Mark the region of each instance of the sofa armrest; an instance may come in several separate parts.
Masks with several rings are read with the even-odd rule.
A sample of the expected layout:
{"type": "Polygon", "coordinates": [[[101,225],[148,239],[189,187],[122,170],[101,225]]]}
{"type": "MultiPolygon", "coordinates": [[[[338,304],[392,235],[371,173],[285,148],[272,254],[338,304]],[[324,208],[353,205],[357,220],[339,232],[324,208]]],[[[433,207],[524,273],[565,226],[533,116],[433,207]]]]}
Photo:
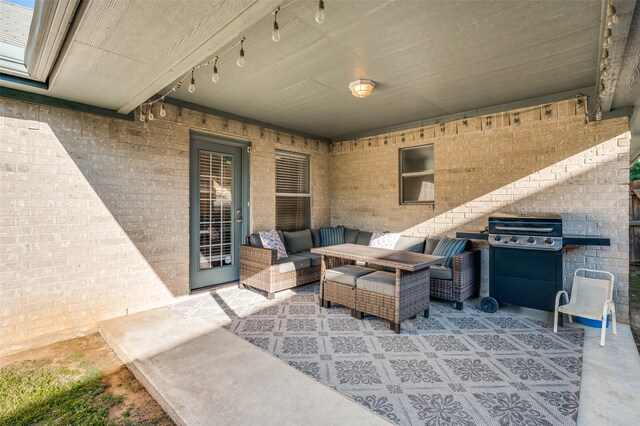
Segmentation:
{"type": "Polygon", "coordinates": [[[453,280],[458,282],[472,280],[472,281],[479,280],[480,258],[480,251],[476,250],[469,250],[453,256],[452,267],[453,280]]]}
{"type": "Polygon", "coordinates": [[[267,266],[275,265],[277,262],[277,252],[275,249],[259,248],[251,246],[245,245],[240,245],[240,263],[247,262],[267,266]]]}

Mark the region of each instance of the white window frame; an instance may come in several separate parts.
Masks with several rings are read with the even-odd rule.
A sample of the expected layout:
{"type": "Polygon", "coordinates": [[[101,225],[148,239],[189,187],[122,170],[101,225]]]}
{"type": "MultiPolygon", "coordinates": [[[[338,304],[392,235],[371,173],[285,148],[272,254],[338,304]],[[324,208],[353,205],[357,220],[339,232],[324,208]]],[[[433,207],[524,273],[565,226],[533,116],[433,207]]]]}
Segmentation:
{"type": "MultiPolygon", "coordinates": [[[[312,197],[311,190],[312,186],[311,175],[311,161],[310,156],[289,151],[277,150],[276,153],[276,162],[279,157],[287,157],[305,160],[307,168],[308,192],[306,193],[283,193],[277,192],[277,172],[276,175],[276,180],[274,183],[276,187],[276,204],[278,197],[309,198],[309,212],[306,222],[310,229],[312,226],[312,197]]],[[[278,219],[277,214],[277,206],[275,206],[276,210],[276,228],[279,228],[277,223],[278,219]]],[[[277,163],[276,168],[277,170],[277,163]]]]}
{"type": "Polygon", "coordinates": [[[403,148],[400,148],[398,152],[399,153],[398,157],[399,161],[398,167],[399,173],[399,205],[435,205],[435,152],[434,150],[433,158],[434,168],[430,170],[426,170],[410,172],[404,172],[403,168],[404,164],[403,159],[403,152],[414,150],[423,149],[429,147],[434,147],[433,143],[403,148]],[[419,176],[432,176],[434,181],[434,196],[432,200],[418,201],[408,201],[404,200],[404,177],[417,177],[419,176]]]}

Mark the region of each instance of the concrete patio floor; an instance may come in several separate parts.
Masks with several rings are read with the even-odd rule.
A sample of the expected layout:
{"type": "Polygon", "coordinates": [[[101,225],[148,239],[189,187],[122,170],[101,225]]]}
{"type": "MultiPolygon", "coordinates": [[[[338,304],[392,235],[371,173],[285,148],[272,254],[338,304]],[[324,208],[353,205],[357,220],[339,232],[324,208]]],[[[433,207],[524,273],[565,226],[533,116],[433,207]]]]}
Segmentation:
{"type": "MultiPolygon", "coordinates": [[[[175,421],[179,424],[195,425],[294,424],[320,425],[389,424],[386,420],[344,396],[301,373],[277,358],[221,327],[199,318],[183,318],[167,307],[106,321],[99,329],[107,342],[175,421]]],[[[585,334],[578,425],[636,425],[640,410],[640,358],[628,325],[619,324],[617,337],[608,330],[605,348],[599,346],[599,330],[585,327],[585,334]]],[[[510,307],[504,309],[510,312],[549,320],[551,315],[542,312],[510,307]]],[[[212,297],[207,293],[193,297],[212,297]]],[[[583,327],[572,323],[570,327],[583,327]]]]}

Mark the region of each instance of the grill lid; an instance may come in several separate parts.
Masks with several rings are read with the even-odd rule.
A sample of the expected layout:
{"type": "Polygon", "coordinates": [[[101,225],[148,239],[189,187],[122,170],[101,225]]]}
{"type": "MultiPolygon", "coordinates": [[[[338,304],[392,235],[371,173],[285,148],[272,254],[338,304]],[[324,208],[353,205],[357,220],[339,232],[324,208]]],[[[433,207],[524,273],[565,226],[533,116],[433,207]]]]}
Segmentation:
{"type": "Polygon", "coordinates": [[[551,222],[562,223],[562,218],[559,214],[549,213],[537,213],[533,214],[519,213],[493,213],[489,218],[489,222],[494,221],[512,221],[535,222],[551,222]]]}

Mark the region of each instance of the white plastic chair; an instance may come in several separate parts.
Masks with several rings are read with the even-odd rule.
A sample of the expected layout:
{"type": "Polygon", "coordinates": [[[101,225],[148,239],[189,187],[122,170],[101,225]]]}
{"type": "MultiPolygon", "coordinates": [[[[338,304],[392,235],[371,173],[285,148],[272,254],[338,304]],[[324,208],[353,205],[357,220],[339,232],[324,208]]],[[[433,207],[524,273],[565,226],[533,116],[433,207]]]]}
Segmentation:
{"type": "Polygon", "coordinates": [[[615,306],[612,299],[614,283],[614,275],[608,272],[581,268],[575,271],[571,296],[568,304],[560,305],[560,297],[564,294],[565,300],[569,297],[566,291],[561,291],[557,293],[555,302],[554,321],[554,332],[557,333],[558,317],[558,312],[567,314],[570,322],[573,322],[572,316],[577,316],[594,320],[602,320],[602,326],[600,346],[604,346],[605,342],[606,326],[606,319],[610,312],[612,319],[613,333],[617,335],[615,306]],[[608,279],[586,277],[586,273],[596,275],[600,274],[608,277],[608,279]],[[579,272],[584,272],[585,275],[579,275],[579,272]]]}

